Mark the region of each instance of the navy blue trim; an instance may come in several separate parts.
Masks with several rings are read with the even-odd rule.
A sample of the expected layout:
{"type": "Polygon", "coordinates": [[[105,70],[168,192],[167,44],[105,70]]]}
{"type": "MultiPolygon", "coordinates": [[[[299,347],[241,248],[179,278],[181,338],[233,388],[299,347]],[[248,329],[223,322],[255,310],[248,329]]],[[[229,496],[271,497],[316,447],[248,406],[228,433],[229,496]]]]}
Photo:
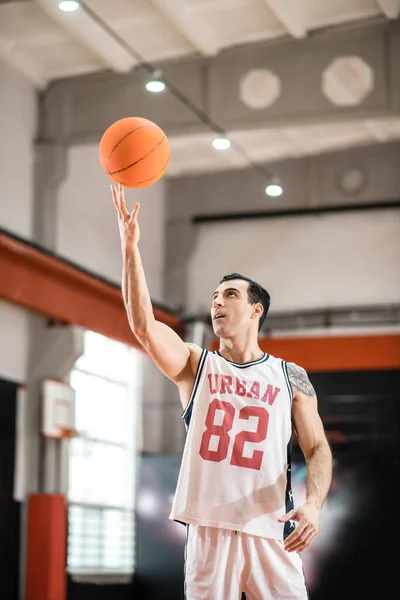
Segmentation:
{"type": "Polygon", "coordinates": [[[182,413],[181,417],[184,421],[187,429],[188,429],[192,413],[194,400],[198,387],[200,379],[204,366],[208,352],[206,349],[203,349],[197,368],[194,382],[192,391],[190,396],[189,401],[186,407],[182,413]]]}
{"type": "Polygon", "coordinates": [[[286,382],[288,388],[290,400],[293,401],[293,391],[292,387],[290,383],[289,374],[288,376],[287,362],[283,360],[282,361],[282,368],[286,382]]]}
{"type": "Polygon", "coordinates": [[[188,431],[191,420],[192,414],[193,413],[194,399],[188,406],[188,409],[183,418],[186,429],[186,431],[188,431]]]}
{"type": "MultiPolygon", "coordinates": [[[[285,513],[287,513],[294,508],[294,502],[291,484],[291,465],[292,445],[292,441],[290,440],[287,445],[287,474],[286,472],[287,481],[285,495],[285,513]]],[[[283,539],[285,540],[288,536],[294,530],[289,521],[284,523],[283,539]]]]}
{"type": "MultiPolygon", "coordinates": [[[[294,508],[294,502],[292,489],[291,484],[291,467],[292,445],[292,439],[290,439],[287,446],[287,481],[285,495],[285,512],[288,512],[294,508]]],[[[281,364],[285,380],[288,389],[290,401],[291,405],[292,404],[294,393],[291,385],[287,367],[287,361],[282,360],[281,364]]],[[[283,540],[285,540],[288,536],[293,530],[291,526],[290,521],[289,521],[284,524],[283,540]]]]}
{"type": "Polygon", "coordinates": [[[269,359],[270,355],[264,352],[263,356],[255,361],[253,361],[241,364],[235,362],[228,359],[224,357],[220,354],[219,350],[217,350],[213,352],[234,366],[242,369],[247,368],[251,366],[257,365],[267,361],[269,359]]]}

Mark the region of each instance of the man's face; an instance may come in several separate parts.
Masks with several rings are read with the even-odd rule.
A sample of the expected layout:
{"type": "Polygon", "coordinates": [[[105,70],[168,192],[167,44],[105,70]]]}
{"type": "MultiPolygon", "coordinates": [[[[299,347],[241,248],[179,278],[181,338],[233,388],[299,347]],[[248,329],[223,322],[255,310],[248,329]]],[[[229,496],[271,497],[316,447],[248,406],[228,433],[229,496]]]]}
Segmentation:
{"type": "Polygon", "coordinates": [[[211,310],[211,315],[214,332],[218,337],[224,337],[228,335],[232,335],[239,329],[249,326],[253,312],[253,306],[249,303],[248,296],[248,282],[241,280],[233,280],[224,282],[218,286],[213,295],[211,310]]]}

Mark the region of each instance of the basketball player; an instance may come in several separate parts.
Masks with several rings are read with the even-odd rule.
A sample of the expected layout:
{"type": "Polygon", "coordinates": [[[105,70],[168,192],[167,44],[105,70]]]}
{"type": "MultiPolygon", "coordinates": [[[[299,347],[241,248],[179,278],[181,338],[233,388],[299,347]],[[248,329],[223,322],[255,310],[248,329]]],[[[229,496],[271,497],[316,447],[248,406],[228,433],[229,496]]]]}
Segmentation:
{"type": "Polygon", "coordinates": [[[139,251],[138,203],[130,215],[126,209],[123,187],[112,187],[113,200],[117,210],[123,257],[123,296],[130,325],[136,337],[161,371],[178,386],[187,436],[170,518],[188,525],[185,555],[185,592],[187,600],[239,600],[244,592],[247,600],[305,600],[308,596],[300,554],[309,546],[317,534],[320,514],[331,484],[332,456],[318,411],[316,394],[304,368],[262,352],[258,344],[258,332],[268,312],[271,297],[260,285],[238,274],[224,276],[211,297],[211,314],[214,332],[219,338],[219,350],[215,352],[185,342],[168,326],[155,320],[139,251]],[[294,507],[291,486],[290,456],[292,427],[306,460],[306,499],[303,505],[294,507]]]}

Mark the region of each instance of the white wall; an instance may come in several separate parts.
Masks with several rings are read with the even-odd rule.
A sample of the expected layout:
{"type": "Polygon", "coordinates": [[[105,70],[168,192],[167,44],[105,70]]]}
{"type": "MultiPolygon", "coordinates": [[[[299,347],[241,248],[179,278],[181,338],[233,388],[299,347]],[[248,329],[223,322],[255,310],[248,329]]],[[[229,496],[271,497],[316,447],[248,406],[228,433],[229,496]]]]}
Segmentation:
{"type": "MultiPolygon", "coordinates": [[[[110,187],[111,181],[101,170],[98,155],[98,146],[93,144],[68,148],[68,156],[67,177],[60,189],[58,197],[57,240],[57,253],[101,276],[119,284],[121,280],[122,263],[116,210],[113,205],[110,187]]],[[[126,199],[128,210],[132,209],[136,201],[141,203],[139,218],[141,234],[140,248],[151,295],[154,301],[162,301],[162,275],[164,255],[164,182],[161,181],[148,188],[135,190],[126,189],[126,199]]]]}
{"type": "MultiPolygon", "coordinates": [[[[29,83],[18,73],[0,61],[0,227],[25,238],[30,238],[32,229],[33,181],[33,142],[36,132],[37,114],[36,93],[29,83]]],[[[0,300],[0,377],[19,382],[25,381],[27,365],[28,339],[28,313],[18,307],[0,300]]]]}
{"type": "Polygon", "coordinates": [[[253,220],[249,221],[208,224],[200,224],[197,228],[196,246],[188,265],[188,300],[192,310],[209,310],[212,293],[223,275],[233,272],[239,272],[256,280],[268,290],[272,297],[271,312],[319,308],[400,302],[400,210],[385,210],[299,217],[253,220]]]}
{"type": "Polygon", "coordinates": [[[0,226],[23,237],[31,237],[33,190],[33,148],[32,143],[35,137],[37,112],[36,107],[36,95],[34,90],[24,78],[5,64],[0,61],[0,226]]]}
{"type": "Polygon", "coordinates": [[[7,379],[16,382],[24,382],[26,378],[27,368],[28,346],[28,325],[29,313],[26,311],[12,304],[0,300],[0,378],[7,379]]]}

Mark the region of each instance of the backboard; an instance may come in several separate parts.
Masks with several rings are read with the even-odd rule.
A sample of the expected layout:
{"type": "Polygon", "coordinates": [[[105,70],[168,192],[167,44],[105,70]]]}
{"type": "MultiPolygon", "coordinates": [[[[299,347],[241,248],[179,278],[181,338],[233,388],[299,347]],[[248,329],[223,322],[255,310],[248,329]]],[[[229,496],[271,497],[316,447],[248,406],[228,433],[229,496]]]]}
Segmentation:
{"type": "Polygon", "coordinates": [[[75,434],[75,391],[68,382],[47,378],[42,381],[42,420],[41,431],[44,436],[49,438],[58,439],[68,438],[75,434]]]}

